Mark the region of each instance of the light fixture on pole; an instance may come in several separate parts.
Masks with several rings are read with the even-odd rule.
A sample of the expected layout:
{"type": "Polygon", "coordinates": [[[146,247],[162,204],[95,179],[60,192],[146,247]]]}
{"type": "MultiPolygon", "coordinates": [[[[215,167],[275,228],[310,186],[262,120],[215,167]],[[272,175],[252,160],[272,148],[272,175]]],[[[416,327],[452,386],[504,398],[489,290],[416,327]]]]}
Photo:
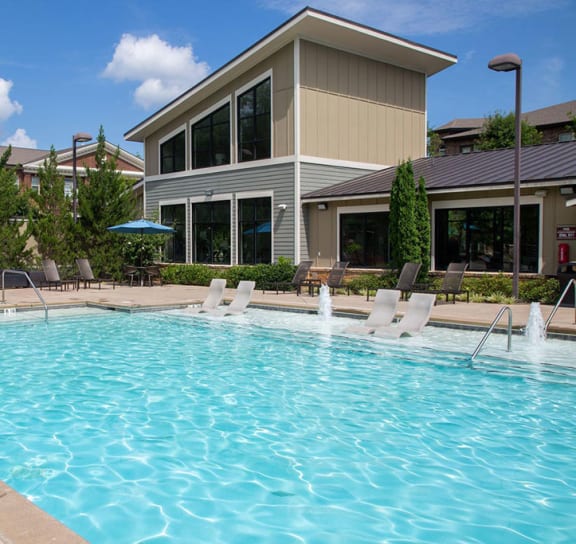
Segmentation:
{"type": "Polygon", "coordinates": [[[76,150],[78,142],[87,142],[92,140],[92,136],[87,133],[81,132],[75,134],[72,139],[73,145],[73,155],[72,159],[73,179],[72,195],[73,201],[73,220],[75,224],[77,221],[77,206],[78,202],[77,195],[77,163],[76,150]]]}
{"type": "Polygon", "coordinates": [[[515,71],[516,75],[515,108],[515,141],[514,164],[514,200],[513,223],[513,275],[512,288],[514,300],[518,300],[519,290],[520,250],[520,164],[521,142],[521,72],[522,62],[518,55],[510,53],[494,57],[487,65],[491,70],[504,72],[515,71]]]}

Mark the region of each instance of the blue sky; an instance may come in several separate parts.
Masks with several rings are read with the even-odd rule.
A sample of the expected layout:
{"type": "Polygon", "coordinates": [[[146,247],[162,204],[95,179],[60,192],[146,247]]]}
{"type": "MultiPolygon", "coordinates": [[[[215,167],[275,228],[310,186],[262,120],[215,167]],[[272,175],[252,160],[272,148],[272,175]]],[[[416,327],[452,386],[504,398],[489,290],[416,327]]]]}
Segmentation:
{"type": "Polygon", "coordinates": [[[486,64],[493,56],[515,51],[523,60],[523,112],[576,99],[576,56],[574,52],[574,34],[576,27],[576,0],[358,0],[328,0],[304,2],[289,0],[102,0],[93,4],[79,1],[3,0],[0,40],[0,144],[45,149],[70,147],[73,133],[86,131],[96,136],[101,124],[108,140],[129,151],[142,154],[142,145],[124,141],[123,134],[170,100],[231,59],[307,5],[344,17],[458,56],[458,64],[428,79],[428,122],[433,128],[458,117],[482,117],[498,111],[506,113],[514,109],[514,75],[489,71],[486,64]]]}

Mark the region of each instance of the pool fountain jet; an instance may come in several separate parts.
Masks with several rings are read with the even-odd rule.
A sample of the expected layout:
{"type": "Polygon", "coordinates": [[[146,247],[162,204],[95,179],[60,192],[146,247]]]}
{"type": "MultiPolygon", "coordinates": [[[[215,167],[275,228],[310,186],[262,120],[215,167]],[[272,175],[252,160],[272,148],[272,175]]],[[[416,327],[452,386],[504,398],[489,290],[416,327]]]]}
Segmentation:
{"type": "Polygon", "coordinates": [[[332,312],[332,304],[330,294],[330,289],[327,284],[322,284],[319,294],[319,300],[318,313],[322,319],[327,320],[331,318],[332,312]]]}
{"type": "Polygon", "coordinates": [[[533,302],[530,306],[530,311],[528,320],[525,331],[525,336],[527,337],[531,344],[538,345],[542,344],[546,338],[545,324],[542,316],[539,302],[533,302]]]}

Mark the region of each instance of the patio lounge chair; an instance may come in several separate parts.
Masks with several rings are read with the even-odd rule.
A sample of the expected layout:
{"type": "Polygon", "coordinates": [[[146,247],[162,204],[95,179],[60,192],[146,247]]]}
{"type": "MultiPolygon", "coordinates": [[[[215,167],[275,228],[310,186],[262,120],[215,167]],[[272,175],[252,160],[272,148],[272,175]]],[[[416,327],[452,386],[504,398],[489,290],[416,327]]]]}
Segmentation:
{"type": "Polygon", "coordinates": [[[69,285],[73,287],[77,286],[77,280],[73,279],[61,279],[61,277],[57,266],[54,260],[50,259],[44,259],[42,263],[45,279],[45,285],[48,285],[49,291],[53,285],[56,289],[60,288],[60,290],[68,289],[69,285]]]}
{"type": "Polygon", "coordinates": [[[98,284],[99,290],[101,287],[101,283],[108,281],[108,282],[113,281],[112,279],[96,278],[93,273],[89,260],[86,258],[77,258],[76,263],[78,267],[79,273],[77,277],[78,283],[84,282],[84,288],[86,288],[93,284],[98,284]]]}
{"type": "Polygon", "coordinates": [[[462,262],[458,263],[454,262],[449,264],[444,277],[440,289],[413,289],[413,293],[421,292],[446,295],[446,302],[448,302],[451,294],[452,296],[452,303],[455,304],[455,295],[465,293],[468,304],[469,302],[469,290],[462,290],[462,284],[465,272],[469,264],[462,262]]]}
{"type": "Polygon", "coordinates": [[[326,284],[330,289],[333,296],[336,289],[342,286],[342,285],[349,262],[347,261],[337,261],[333,266],[329,274],[327,279],[326,284]]]}
{"type": "Polygon", "coordinates": [[[360,325],[349,326],[344,332],[356,334],[372,334],[376,328],[390,325],[395,317],[401,293],[399,290],[385,289],[379,289],[376,294],[371,312],[367,319],[360,325]]]}
{"type": "Polygon", "coordinates": [[[374,330],[374,335],[382,337],[394,337],[419,335],[429,320],[435,300],[435,295],[427,293],[413,293],[408,302],[408,306],[404,315],[396,326],[392,325],[379,327],[374,330]]]}
{"type": "Polygon", "coordinates": [[[247,307],[250,302],[255,285],[254,281],[243,280],[239,282],[234,299],[229,305],[221,309],[217,309],[209,311],[209,315],[217,315],[221,316],[234,315],[239,315],[245,312],[247,307]]]}
{"type": "Polygon", "coordinates": [[[221,302],[224,295],[224,290],[226,286],[226,279],[213,278],[211,281],[206,298],[200,307],[195,307],[191,306],[186,309],[186,313],[205,313],[217,310],[217,309],[221,302]]]}
{"type": "Polygon", "coordinates": [[[421,263],[407,262],[409,263],[405,263],[402,269],[397,283],[395,289],[400,290],[401,292],[401,300],[407,300],[409,293],[413,290],[415,282],[421,267],[421,263]]]}
{"type": "MultiPolygon", "coordinates": [[[[312,265],[313,261],[301,261],[297,268],[295,273],[292,279],[289,283],[285,282],[277,282],[272,286],[264,286],[263,293],[267,287],[276,290],[277,295],[281,289],[284,292],[292,287],[296,289],[297,295],[300,295],[301,289],[306,283],[310,269],[312,265]]],[[[318,281],[318,287],[321,285],[318,281]]]]}

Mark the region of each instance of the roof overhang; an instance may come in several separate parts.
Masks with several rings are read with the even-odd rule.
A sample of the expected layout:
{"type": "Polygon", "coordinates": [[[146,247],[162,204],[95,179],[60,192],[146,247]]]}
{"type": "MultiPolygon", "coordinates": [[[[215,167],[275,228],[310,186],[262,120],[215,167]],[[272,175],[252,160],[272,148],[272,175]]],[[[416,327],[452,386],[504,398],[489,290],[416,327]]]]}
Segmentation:
{"type": "Polygon", "coordinates": [[[360,24],[306,7],[292,18],[189,90],[125,133],[125,139],[131,141],[142,141],[160,127],[171,121],[279,50],[299,38],[304,39],[398,66],[430,76],[456,63],[458,58],[450,54],[424,46],[360,24]]]}

